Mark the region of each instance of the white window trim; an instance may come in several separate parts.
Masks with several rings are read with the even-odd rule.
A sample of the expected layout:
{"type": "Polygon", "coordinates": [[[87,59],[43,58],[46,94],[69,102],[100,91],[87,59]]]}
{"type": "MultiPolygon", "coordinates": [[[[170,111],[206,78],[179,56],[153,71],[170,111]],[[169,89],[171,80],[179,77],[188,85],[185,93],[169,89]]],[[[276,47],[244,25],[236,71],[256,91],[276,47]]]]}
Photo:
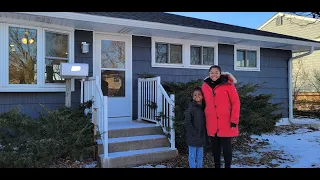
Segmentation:
{"type": "MultiPolygon", "coordinates": [[[[53,29],[43,28],[43,61],[44,59],[42,67],[46,66],[45,65],[45,56],[46,58],[45,52],[46,48],[45,50],[46,45],[45,38],[45,32],[47,31],[51,32],[55,32],[64,34],[68,34],[68,62],[70,63],[74,63],[74,33],[69,31],[57,30],[53,29]]],[[[45,83],[45,80],[44,72],[41,73],[44,75],[40,77],[42,77],[41,82],[44,82],[43,88],[44,87],[59,88],[64,88],[66,87],[65,84],[51,83],[45,83]]],[[[74,90],[74,79],[72,79],[72,81],[71,88],[73,92],[74,90]]]]}
{"type": "Polygon", "coordinates": [[[206,69],[210,68],[210,66],[214,65],[218,65],[218,43],[214,42],[196,41],[190,40],[176,39],[168,38],[152,37],[152,45],[151,49],[152,63],[152,67],[174,68],[180,68],[201,69],[206,69]],[[178,44],[182,45],[182,64],[176,64],[156,63],[155,60],[155,44],[157,43],[178,44]],[[190,62],[190,55],[191,51],[190,50],[193,45],[197,46],[210,47],[214,48],[214,64],[210,65],[191,65],[190,62]]]}
{"type": "Polygon", "coordinates": [[[0,68],[0,72],[2,72],[0,75],[0,91],[4,89],[5,87],[5,81],[6,75],[4,71],[6,71],[2,68],[6,67],[5,64],[5,60],[4,62],[5,56],[6,53],[1,53],[2,52],[6,52],[4,51],[5,47],[5,41],[4,43],[5,38],[4,33],[5,35],[5,25],[4,23],[0,23],[0,68]]]}
{"type": "MultiPolygon", "coordinates": [[[[0,78],[0,92],[65,92],[66,88],[65,84],[53,84],[45,83],[44,75],[45,67],[45,30],[53,32],[58,32],[68,34],[69,39],[68,56],[69,62],[74,63],[74,28],[53,25],[43,24],[38,22],[34,22],[19,20],[10,19],[0,18],[0,60],[0,72],[2,72],[0,78]],[[9,26],[18,27],[23,27],[37,30],[37,84],[9,84],[9,51],[8,47],[9,41],[9,26]],[[38,68],[42,66],[44,68],[38,68]]],[[[74,82],[75,82],[72,78],[71,90],[74,91],[75,87],[74,82]]]]}
{"type": "MultiPolygon", "coordinates": [[[[189,68],[200,69],[207,69],[211,67],[213,65],[218,65],[218,43],[207,42],[195,41],[187,41],[189,42],[188,47],[188,60],[189,68]],[[191,46],[196,46],[207,47],[214,48],[214,64],[210,65],[192,65],[190,64],[191,50],[191,46]]],[[[202,53],[201,55],[203,55],[202,53]]]]}
{"type": "Polygon", "coordinates": [[[254,46],[238,45],[234,45],[234,70],[237,71],[260,71],[260,47],[254,46]],[[245,50],[256,51],[257,53],[256,52],[257,58],[256,56],[257,62],[257,67],[237,67],[237,50],[240,50],[238,49],[245,50]]]}

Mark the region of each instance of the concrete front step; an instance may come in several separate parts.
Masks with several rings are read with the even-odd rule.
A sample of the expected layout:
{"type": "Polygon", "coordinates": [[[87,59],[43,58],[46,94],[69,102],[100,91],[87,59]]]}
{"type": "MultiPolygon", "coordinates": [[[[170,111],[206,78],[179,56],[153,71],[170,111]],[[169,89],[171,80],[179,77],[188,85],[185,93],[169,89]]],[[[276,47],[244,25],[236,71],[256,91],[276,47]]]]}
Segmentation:
{"type": "Polygon", "coordinates": [[[137,127],[131,127],[124,129],[109,129],[109,130],[108,134],[109,138],[128,137],[133,136],[153,135],[159,134],[163,134],[163,132],[160,126],[158,125],[151,125],[153,126],[137,127]]]}
{"type": "MultiPolygon", "coordinates": [[[[109,140],[108,149],[109,153],[125,151],[133,150],[148,149],[160,147],[170,147],[170,143],[166,135],[146,135],[144,136],[135,136],[129,137],[109,138],[109,140]]],[[[104,149],[101,138],[97,140],[98,150],[98,154],[103,154],[104,149]]]]}
{"type": "Polygon", "coordinates": [[[104,148],[101,140],[97,140],[98,145],[99,163],[103,168],[122,167],[132,167],[149,163],[159,162],[176,157],[178,154],[178,150],[170,148],[170,143],[166,135],[165,136],[160,125],[154,123],[150,123],[142,121],[133,121],[129,122],[115,122],[109,123],[108,134],[108,157],[104,158],[103,152],[104,148]]]}
{"type": "Polygon", "coordinates": [[[117,152],[133,150],[146,149],[148,149],[160,147],[170,147],[170,144],[167,137],[164,135],[146,135],[144,136],[136,136],[128,137],[110,138],[109,140],[109,144],[108,149],[110,153],[117,152]]]}
{"type": "Polygon", "coordinates": [[[145,164],[152,163],[161,162],[175,157],[178,155],[178,151],[176,149],[172,149],[168,147],[158,147],[160,148],[156,148],[137,150],[132,150],[128,151],[120,152],[109,153],[109,154],[108,158],[104,158],[103,154],[99,155],[101,166],[103,168],[108,168],[133,167],[145,164]]]}

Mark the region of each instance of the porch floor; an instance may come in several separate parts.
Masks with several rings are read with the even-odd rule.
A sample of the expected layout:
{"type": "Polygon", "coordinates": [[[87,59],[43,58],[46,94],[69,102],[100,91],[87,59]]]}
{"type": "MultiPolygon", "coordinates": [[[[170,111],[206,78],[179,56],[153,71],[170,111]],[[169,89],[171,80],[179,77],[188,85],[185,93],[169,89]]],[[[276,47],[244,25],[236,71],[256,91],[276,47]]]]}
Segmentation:
{"type": "Polygon", "coordinates": [[[151,122],[141,121],[134,120],[132,121],[117,121],[119,122],[113,121],[114,122],[109,122],[108,126],[108,130],[114,130],[125,129],[134,128],[149,127],[160,126],[155,123],[151,122]]]}

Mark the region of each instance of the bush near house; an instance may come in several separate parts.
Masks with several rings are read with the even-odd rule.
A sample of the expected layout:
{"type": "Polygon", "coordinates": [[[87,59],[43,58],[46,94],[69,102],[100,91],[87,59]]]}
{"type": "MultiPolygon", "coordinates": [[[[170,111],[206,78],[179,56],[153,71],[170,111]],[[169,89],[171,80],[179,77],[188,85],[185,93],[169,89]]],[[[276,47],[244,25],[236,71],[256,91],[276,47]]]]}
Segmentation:
{"type": "MultiPolygon", "coordinates": [[[[261,87],[262,84],[246,84],[242,85],[241,83],[237,84],[237,88],[239,95],[241,103],[241,107],[240,122],[239,126],[240,136],[235,140],[240,140],[244,138],[248,138],[251,134],[261,135],[262,133],[271,132],[274,130],[276,122],[278,122],[282,115],[276,112],[281,109],[281,104],[273,104],[269,102],[273,95],[271,94],[261,94],[255,95],[257,90],[261,87]]],[[[197,86],[201,87],[203,80],[198,80],[185,83],[164,83],[164,87],[169,94],[175,94],[175,107],[174,109],[175,113],[174,126],[176,134],[176,146],[180,152],[186,152],[187,148],[185,137],[184,117],[184,113],[192,97],[191,95],[194,88],[197,86]]],[[[210,148],[209,143],[207,148],[210,148]]]]}
{"type": "Polygon", "coordinates": [[[63,158],[69,158],[72,160],[82,160],[92,156],[93,148],[93,125],[88,117],[86,117],[83,113],[84,106],[80,106],[76,111],[69,108],[59,108],[55,110],[50,110],[45,108],[45,114],[40,114],[40,118],[36,120],[20,113],[19,108],[16,107],[6,113],[0,114],[0,168],[29,168],[50,167],[54,161],[63,158]]]}

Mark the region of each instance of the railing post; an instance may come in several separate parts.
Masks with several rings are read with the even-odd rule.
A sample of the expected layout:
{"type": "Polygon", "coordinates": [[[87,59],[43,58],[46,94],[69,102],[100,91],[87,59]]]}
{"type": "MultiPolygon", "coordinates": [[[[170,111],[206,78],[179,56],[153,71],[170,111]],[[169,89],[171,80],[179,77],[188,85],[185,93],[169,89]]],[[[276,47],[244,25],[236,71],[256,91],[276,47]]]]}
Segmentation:
{"type": "Polygon", "coordinates": [[[138,78],[138,120],[141,120],[141,109],[142,111],[141,106],[141,80],[142,79],[138,78]]]}
{"type": "Polygon", "coordinates": [[[169,122],[170,120],[170,137],[171,149],[175,149],[175,135],[174,124],[173,119],[175,116],[174,111],[173,107],[174,108],[175,103],[174,100],[175,102],[175,98],[174,94],[171,94],[170,97],[174,103],[174,104],[169,106],[170,108],[170,112],[171,116],[168,118],[170,118],[169,122]]]}
{"type": "MultiPolygon", "coordinates": [[[[157,84],[156,90],[157,88],[156,93],[157,91],[157,103],[156,101],[157,107],[157,112],[156,110],[157,116],[159,116],[162,110],[162,94],[160,89],[161,83],[160,75],[159,77],[158,75],[156,82],[157,80],[156,84],[157,84]]],[[[156,122],[159,123],[161,124],[162,122],[161,123],[162,117],[160,121],[161,122],[156,122]]]]}
{"type": "Polygon", "coordinates": [[[103,135],[104,139],[103,137],[104,143],[104,158],[108,158],[108,98],[107,96],[103,96],[103,103],[104,107],[103,112],[103,119],[100,120],[104,121],[103,126],[104,126],[103,128],[104,130],[103,135]]]}

